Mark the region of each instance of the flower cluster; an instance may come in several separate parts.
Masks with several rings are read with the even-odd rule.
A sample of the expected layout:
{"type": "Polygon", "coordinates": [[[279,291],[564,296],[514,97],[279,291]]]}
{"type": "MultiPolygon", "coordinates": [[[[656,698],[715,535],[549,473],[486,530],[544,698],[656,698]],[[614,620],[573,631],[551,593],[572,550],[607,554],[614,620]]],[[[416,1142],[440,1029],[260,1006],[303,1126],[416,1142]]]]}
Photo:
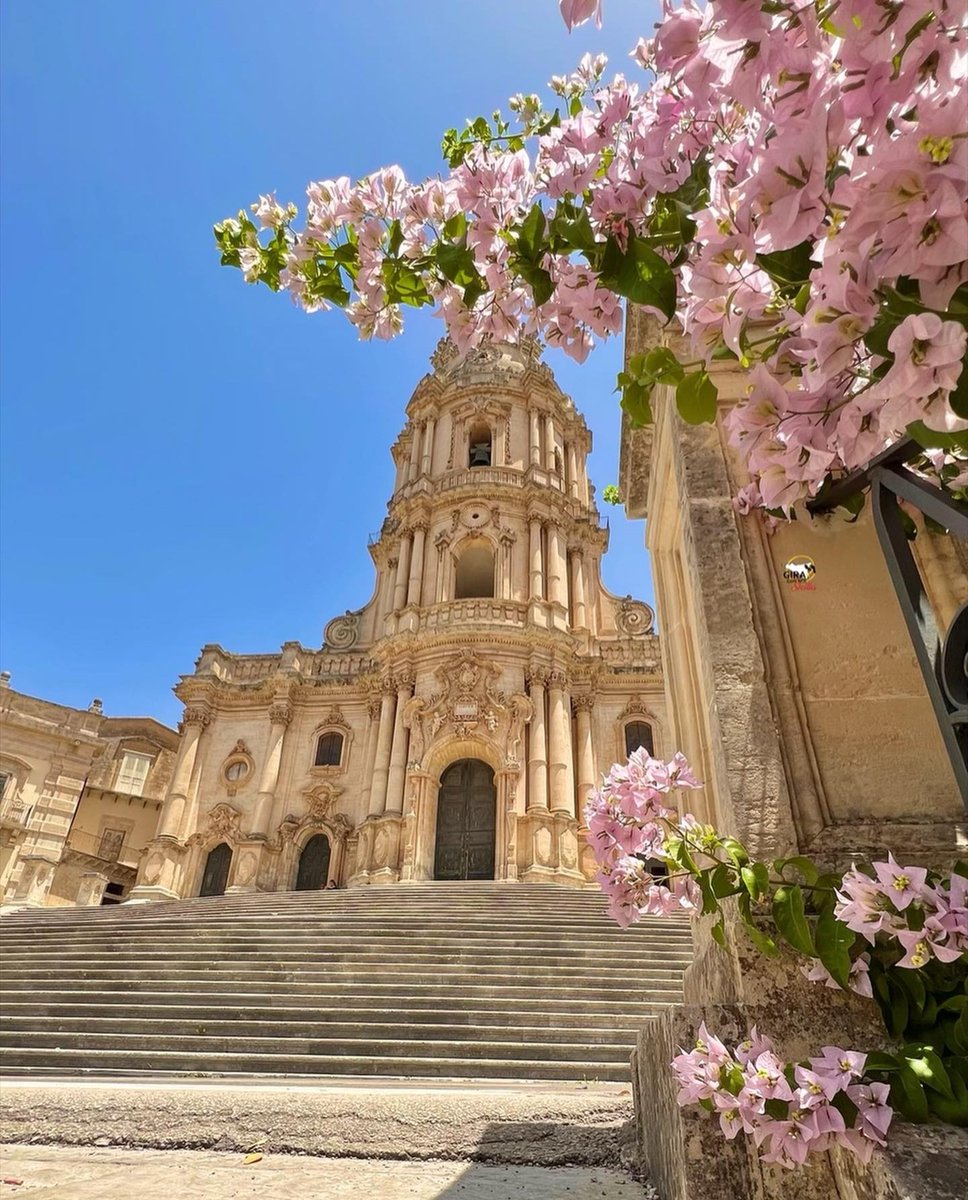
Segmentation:
{"type": "Polygon", "coordinates": [[[890,854],[887,862],[874,863],[870,875],[853,866],[838,888],[835,914],[848,928],[861,935],[872,945],[879,934],[898,940],[905,952],[896,966],[911,969],[923,968],[934,958],[944,963],[954,962],[968,951],[968,878],[954,872],[946,882],[930,883],[926,869],[910,866],[900,866],[890,854]]]}
{"type": "Polygon", "coordinates": [[[680,752],[668,763],[649,755],[643,747],[634,751],[625,765],[615,764],[599,788],[590,793],[584,812],[589,842],[600,868],[597,878],[607,896],[610,914],[623,928],[646,914],[663,915],[679,911],[698,912],[702,905],[694,879],[685,874],[664,883],[654,875],[655,863],[664,861],[668,830],[678,814],[668,803],[672,790],[701,788],[680,752]]]}
{"type": "Polygon", "coordinates": [[[694,1050],[678,1054],[671,1064],[679,1086],[678,1102],[682,1107],[698,1103],[718,1117],[724,1135],[731,1140],[741,1131],[753,1137],[765,1161],[789,1168],[803,1164],[809,1155],[843,1145],[867,1164],[876,1145],[883,1146],[894,1113],[887,1103],[888,1084],[863,1082],[867,1056],[828,1045],[819,1056],[803,1064],[785,1063],[777,1056],[773,1044],[753,1028],[747,1039],[731,1051],[702,1024],[694,1050]]]}
{"type": "MultiPolygon", "coordinates": [[[[787,512],[835,472],[858,467],[906,431],[930,448],[945,450],[968,428],[968,403],[962,369],[968,335],[968,143],[963,124],[968,22],[964,7],[933,0],[840,0],[834,7],[784,0],[761,4],[745,0],[666,1],[655,37],[640,41],[631,57],[651,78],[603,80],[605,58],[586,56],[574,74],[551,81],[563,109],[547,112],[534,95],[513,97],[519,133],[496,114],[494,126],[481,117],[449,142],[450,175],[413,184],[392,166],[354,183],[343,177],[309,185],[304,228],[293,227],[293,209],[264,196],[252,209],[273,240],[266,246],[247,214],[216,227],[224,262],[289,293],[309,311],[338,304],[364,337],[392,337],[402,329],[402,305],[433,305],[460,349],[533,331],[581,361],[595,342],[622,330],[622,296],[680,321],[690,338],[705,387],[713,359],[730,358],[749,372],[747,394],[731,412],[727,429],[752,475],[742,505],[787,512]]],[[[567,25],[601,17],[601,0],[559,0],[567,25]]],[[[715,413],[715,390],[687,389],[699,420],[715,413]]]]}

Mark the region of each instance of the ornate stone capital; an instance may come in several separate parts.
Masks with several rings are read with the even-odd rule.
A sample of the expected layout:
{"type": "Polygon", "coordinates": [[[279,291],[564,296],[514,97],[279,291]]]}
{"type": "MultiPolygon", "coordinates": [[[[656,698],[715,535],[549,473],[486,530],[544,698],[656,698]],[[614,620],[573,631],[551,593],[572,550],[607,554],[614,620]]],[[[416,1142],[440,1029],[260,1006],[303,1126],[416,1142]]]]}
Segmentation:
{"type": "Polygon", "coordinates": [[[527,681],[532,687],[536,686],[543,687],[547,686],[550,673],[548,669],[539,665],[533,665],[528,668],[526,675],[527,681]]]}
{"type": "Polygon", "coordinates": [[[293,713],[291,704],[285,700],[278,700],[271,703],[268,713],[268,717],[271,724],[277,724],[288,725],[292,719],[293,713]]]}
{"type": "Polygon", "coordinates": [[[374,721],[378,719],[381,711],[381,701],[379,696],[370,696],[367,700],[367,714],[370,720],[374,721]]]}
{"type": "Polygon", "coordinates": [[[202,705],[194,704],[186,707],[183,713],[182,720],[182,725],[199,725],[203,727],[207,726],[211,719],[211,711],[207,705],[202,705]]]}
{"type": "Polygon", "coordinates": [[[414,682],[414,674],[412,668],[405,668],[394,674],[394,680],[395,686],[398,691],[412,689],[414,682]]]}
{"type": "Polygon", "coordinates": [[[568,673],[561,669],[553,669],[548,676],[548,686],[553,689],[564,689],[568,687],[570,681],[568,673]]]}
{"type": "Polygon", "coordinates": [[[572,697],[572,705],[576,712],[589,712],[593,711],[595,704],[595,697],[590,694],[581,694],[572,697]]]}
{"type": "Polygon", "coordinates": [[[410,533],[421,532],[426,533],[429,525],[428,519],[422,515],[414,518],[410,521],[409,530],[410,533]]]}
{"type": "Polygon", "coordinates": [[[391,672],[381,677],[380,684],[380,690],[385,695],[396,695],[397,687],[394,677],[391,672]]]}

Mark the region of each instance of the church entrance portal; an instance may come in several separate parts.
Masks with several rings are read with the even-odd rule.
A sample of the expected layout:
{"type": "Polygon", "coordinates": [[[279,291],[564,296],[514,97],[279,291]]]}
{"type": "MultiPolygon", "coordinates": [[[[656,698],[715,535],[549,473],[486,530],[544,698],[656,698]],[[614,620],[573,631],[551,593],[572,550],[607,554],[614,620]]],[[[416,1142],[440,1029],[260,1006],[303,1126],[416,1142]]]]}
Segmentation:
{"type": "Polygon", "coordinates": [[[199,895],[204,897],[224,894],[228,878],[232,857],[231,848],[224,842],[216,846],[208,855],[204,871],[199,895]]]}
{"type": "Polygon", "coordinates": [[[321,833],[315,835],[308,840],[300,855],[295,890],[318,890],[326,886],[328,877],[330,858],[330,844],[326,835],[321,833]]]}
{"type": "Polygon", "coordinates": [[[484,762],[474,759],[464,759],[453,764],[442,773],[438,796],[434,874],[436,880],[494,879],[496,799],[493,770],[484,762]]]}

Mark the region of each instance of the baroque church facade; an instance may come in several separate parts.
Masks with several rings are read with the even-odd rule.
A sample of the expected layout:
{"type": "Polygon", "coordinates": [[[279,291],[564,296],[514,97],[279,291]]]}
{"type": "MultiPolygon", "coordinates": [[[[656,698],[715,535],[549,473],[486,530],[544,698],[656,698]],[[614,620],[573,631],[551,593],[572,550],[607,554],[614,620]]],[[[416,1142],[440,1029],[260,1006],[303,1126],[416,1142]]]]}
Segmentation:
{"type": "Polygon", "coordinates": [[[600,566],[608,539],[586,471],[591,439],[586,423],[540,359],[538,343],[483,347],[462,359],[445,340],[409,401],[406,425],[392,449],[396,479],[382,530],[370,549],[377,573],[373,596],[363,607],[329,621],[320,650],[286,642],[277,654],[241,655],[210,644],[174,690],[184,705],[180,743],[156,834],[147,846],[130,899],[141,900],[429,880],[481,879],[543,881],[581,888],[593,881],[594,869],[581,827],[584,798],[612,763],[640,744],[664,753],[667,740],[659,643],[650,606],[606,591],[600,566]]]}

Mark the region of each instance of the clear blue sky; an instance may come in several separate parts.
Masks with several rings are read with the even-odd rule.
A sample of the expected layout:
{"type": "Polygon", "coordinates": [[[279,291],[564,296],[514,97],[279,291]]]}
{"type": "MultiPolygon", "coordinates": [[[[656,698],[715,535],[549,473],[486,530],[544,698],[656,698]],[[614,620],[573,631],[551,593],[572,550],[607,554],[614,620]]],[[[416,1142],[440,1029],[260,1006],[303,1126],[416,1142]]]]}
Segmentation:
{"type": "MultiPolygon", "coordinates": [[[[363,173],[394,161],[415,177],[438,171],[441,132],[573,68],[584,50],[606,50],[614,70],[626,70],[626,53],[656,17],[654,3],[610,0],[602,32],[589,25],[568,36],[552,0],[286,0],[273,4],[231,0],[7,0],[0,10],[2,195],[0,224],[2,391],[0,462],[0,661],[18,690],[83,707],[97,694],[110,714],[149,714],[174,723],[181,709],[169,690],[206,641],[244,652],[273,652],[287,639],[319,646],[325,620],[368,599],[373,576],[365,541],[381,525],[391,482],[390,446],[402,426],[404,406],[440,334],[439,322],[423,314],[392,344],[361,343],[340,313],[307,316],[217,264],[210,226],[267,190],[299,202],[309,179],[363,173]]],[[[621,346],[616,341],[578,368],[556,351],[546,357],[594,430],[592,477],[599,489],[617,478],[619,416],[613,389],[621,346]]],[[[608,508],[613,530],[605,581],[614,591],[652,598],[641,525],[608,508]]]]}

